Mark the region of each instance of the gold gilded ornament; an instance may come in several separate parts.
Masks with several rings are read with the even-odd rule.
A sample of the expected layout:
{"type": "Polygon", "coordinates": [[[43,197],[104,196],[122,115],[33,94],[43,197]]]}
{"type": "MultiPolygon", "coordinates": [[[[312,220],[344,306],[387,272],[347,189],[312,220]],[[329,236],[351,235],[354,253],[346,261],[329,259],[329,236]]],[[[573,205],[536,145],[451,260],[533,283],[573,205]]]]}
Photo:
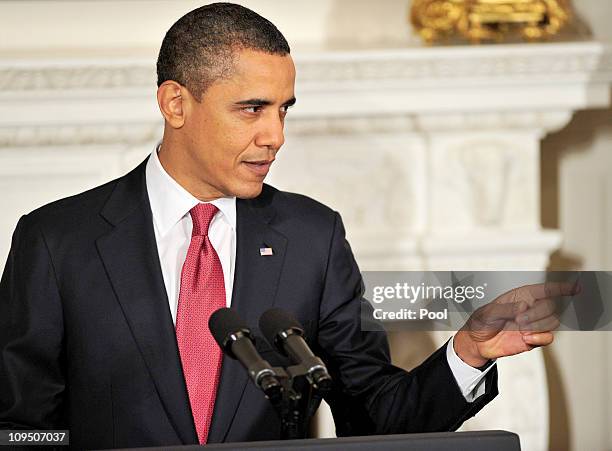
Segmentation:
{"type": "Polygon", "coordinates": [[[568,23],[571,17],[571,9],[568,0],[413,0],[410,15],[411,22],[416,32],[428,43],[450,40],[455,37],[462,37],[472,42],[491,41],[504,41],[516,36],[529,41],[542,40],[558,34],[562,27],[568,23]]]}

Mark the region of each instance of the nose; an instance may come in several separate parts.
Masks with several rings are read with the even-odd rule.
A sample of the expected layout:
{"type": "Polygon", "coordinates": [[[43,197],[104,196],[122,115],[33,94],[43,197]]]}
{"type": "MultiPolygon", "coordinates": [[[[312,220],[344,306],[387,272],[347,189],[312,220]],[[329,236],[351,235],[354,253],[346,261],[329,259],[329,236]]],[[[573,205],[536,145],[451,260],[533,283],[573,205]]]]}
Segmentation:
{"type": "Polygon", "coordinates": [[[261,127],[258,132],[255,140],[255,144],[260,147],[267,147],[275,151],[278,151],[284,143],[284,118],[277,114],[269,114],[261,123],[261,127]]]}

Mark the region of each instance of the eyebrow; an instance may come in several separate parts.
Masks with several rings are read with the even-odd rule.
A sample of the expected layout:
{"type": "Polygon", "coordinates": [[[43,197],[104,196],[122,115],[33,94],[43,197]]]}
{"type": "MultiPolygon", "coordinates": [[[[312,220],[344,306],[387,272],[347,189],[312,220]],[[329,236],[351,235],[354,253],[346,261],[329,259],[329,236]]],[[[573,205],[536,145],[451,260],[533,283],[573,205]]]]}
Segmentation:
{"type": "MultiPolygon", "coordinates": [[[[263,106],[269,106],[275,103],[267,99],[255,98],[236,102],[235,105],[242,105],[263,106]]],[[[287,107],[292,106],[296,103],[296,98],[292,96],[292,98],[282,104],[282,105],[287,107]]]]}

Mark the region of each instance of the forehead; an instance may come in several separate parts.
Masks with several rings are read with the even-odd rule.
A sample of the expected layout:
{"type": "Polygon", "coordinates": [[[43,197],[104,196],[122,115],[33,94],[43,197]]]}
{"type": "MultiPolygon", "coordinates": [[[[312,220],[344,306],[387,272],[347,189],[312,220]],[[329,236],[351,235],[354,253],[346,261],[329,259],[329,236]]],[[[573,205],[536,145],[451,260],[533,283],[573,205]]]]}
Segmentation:
{"type": "MultiPolygon", "coordinates": [[[[228,94],[237,95],[244,95],[275,98],[289,97],[293,96],[295,77],[295,67],[290,54],[284,56],[251,50],[243,50],[237,52],[234,56],[233,69],[229,77],[223,78],[213,85],[219,88],[223,88],[228,94]]],[[[281,99],[286,102],[287,98],[281,99]]]]}

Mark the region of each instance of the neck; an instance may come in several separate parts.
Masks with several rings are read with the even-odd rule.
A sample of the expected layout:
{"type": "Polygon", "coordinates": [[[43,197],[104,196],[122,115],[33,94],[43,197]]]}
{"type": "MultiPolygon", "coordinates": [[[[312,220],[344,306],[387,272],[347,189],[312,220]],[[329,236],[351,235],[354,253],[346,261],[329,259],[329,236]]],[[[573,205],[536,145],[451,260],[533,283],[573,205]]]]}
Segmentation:
{"type": "Polygon", "coordinates": [[[196,177],[190,176],[190,167],[183,161],[175,157],[179,152],[175,151],[179,148],[177,144],[173,144],[164,138],[159,148],[158,154],[158,158],[164,170],[182,187],[201,202],[209,202],[222,197],[225,197],[223,193],[207,184],[196,181],[196,177]]]}

